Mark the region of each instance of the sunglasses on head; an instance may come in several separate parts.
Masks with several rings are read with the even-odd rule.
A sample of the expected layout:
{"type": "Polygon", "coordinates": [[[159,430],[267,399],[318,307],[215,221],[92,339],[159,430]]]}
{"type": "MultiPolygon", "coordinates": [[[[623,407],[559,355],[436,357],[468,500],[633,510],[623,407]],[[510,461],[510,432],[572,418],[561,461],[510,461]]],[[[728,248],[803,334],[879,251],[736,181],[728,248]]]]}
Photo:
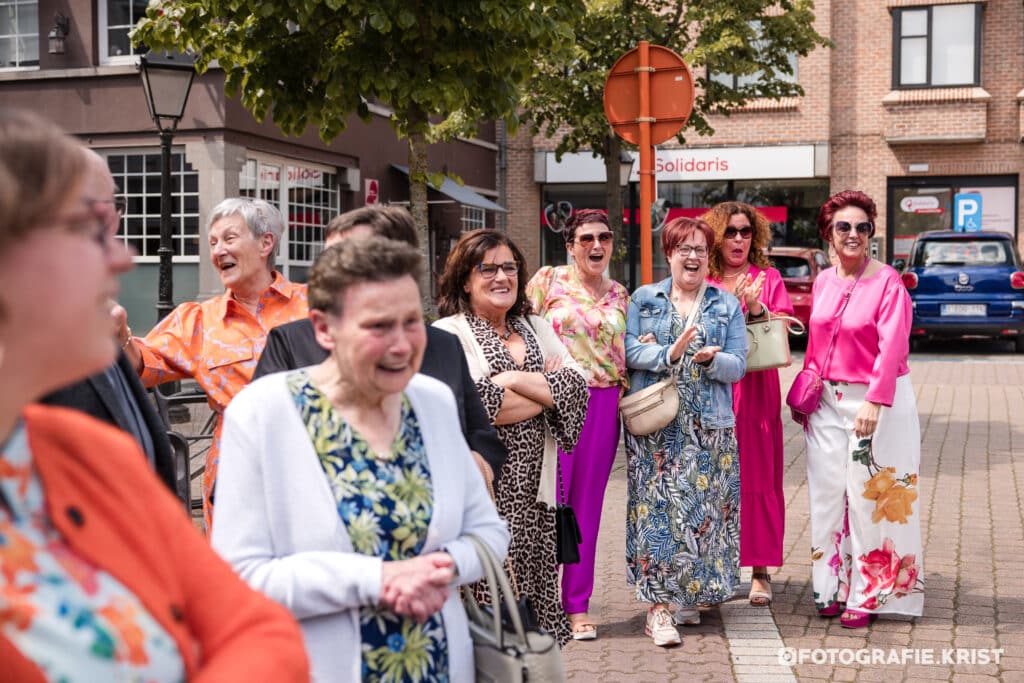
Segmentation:
{"type": "Polygon", "coordinates": [[[874,228],[871,222],[860,222],[854,225],[847,221],[838,221],[833,224],[834,230],[841,234],[846,234],[855,229],[858,234],[865,235],[872,233],[874,228]]]}
{"type": "Polygon", "coordinates": [[[515,261],[508,261],[500,264],[492,263],[482,263],[477,265],[476,268],[484,279],[491,279],[495,277],[499,269],[509,278],[517,276],[519,271],[519,264],[515,261]]]}
{"type": "Polygon", "coordinates": [[[751,238],[753,231],[752,227],[748,225],[741,228],[731,227],[726,227],[724,234],[724,239],[733,239],[738,235],[745,239],[751,238]]]}
{"type": "Polygon", "coordinates": [[[582,234],[575,237],[575,241],[580,245],[585,246],[590,246],[594,244],[596,238],[600,243],[605,244],[610,243],[614,237],[613,232],[609,231],[605,231],[597,234],[582,234]]]}

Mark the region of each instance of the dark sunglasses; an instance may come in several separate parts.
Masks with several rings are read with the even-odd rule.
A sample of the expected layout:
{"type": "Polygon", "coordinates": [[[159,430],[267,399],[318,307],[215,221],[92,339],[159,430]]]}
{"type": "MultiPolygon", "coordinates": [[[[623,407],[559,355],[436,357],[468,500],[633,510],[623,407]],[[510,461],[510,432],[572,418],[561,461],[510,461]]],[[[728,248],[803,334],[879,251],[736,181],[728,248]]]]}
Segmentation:
{"type": "MultiPolygon", "coordinates": [[[[575,241],[580,245],[585,246],[590,246],[594,244],[595,238],[595,234],[582,234],[575,237],[575,241]]],[[[611,242],[614,236],[613,232],[609,231],[597,233],[596,238],[601,244],[606,244],[611,242]]]]}
{"type": "Polygon", "coordinates": [[[492,279],[496,276],[499,269],[509,278],[514,277],[518,275],[520,266],[516,261],[508,261],[500,264],[490,263],[482,263],[477,265],[476,268],[484,279],[492,279]]]}
{"type": "Polygon", "coordinates": [[[835,230],[841,234],[847,234],[854,228],[858,234],[865,235],[872,233],[874,229],[872,223],[867,221],[858,223],[855,226],[847,221],[838,221],[833,224],[834,231],[835,230]]]}
{"type": "Polygon", "coordinates": [[[745,226],[741,228],[731,227],[726,227],[724,234],[724,239],[734,239],[738,234],[744,239],[752,238],[753,230],[751,226],[745,226]]]}

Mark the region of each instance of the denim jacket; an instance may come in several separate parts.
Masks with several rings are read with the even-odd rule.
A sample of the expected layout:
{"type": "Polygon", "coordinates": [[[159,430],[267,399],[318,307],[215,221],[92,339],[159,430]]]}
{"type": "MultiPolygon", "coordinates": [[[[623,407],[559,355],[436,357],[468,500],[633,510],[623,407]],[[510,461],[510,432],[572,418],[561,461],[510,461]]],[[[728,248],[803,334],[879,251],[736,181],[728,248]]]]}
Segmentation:
{"type": "MultiPolygon", "coordinates": [[[[700,320],[705,326],[708,335],[706,345],[722,347],[708,367],[696,365],[711,381],[702,398],[701,424],[706,428],[713,429],[735,426],[732,402],[732,384],[739,381],[745,373],[748,344],[744,317],[738,300],[731,294],[709,284],[701,306],[700,320]]],[[[669,369],[668,354],[675,337],[671,334],[673,308],[669,298],[671,277],[658,283],[642,286],[633,293],[628,309],[625,345],[627,367],[631,370],[629,394],[638,391],[664,378],[669,369]],[[637,338],[649,333],[655,334],[656,343],[640,343],[637,338]]]]}

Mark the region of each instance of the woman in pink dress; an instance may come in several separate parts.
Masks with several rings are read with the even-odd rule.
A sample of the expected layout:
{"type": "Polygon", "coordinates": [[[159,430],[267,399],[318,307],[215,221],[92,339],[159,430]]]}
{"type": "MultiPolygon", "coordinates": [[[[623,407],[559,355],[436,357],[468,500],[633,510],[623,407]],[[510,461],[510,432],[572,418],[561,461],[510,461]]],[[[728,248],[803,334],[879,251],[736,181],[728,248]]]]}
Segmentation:
{"type": "MultiPolygon", "coordinates": [[[[753,571],[749,600],[753,606],[769,606],[773,598],[768,567],[781,567],[785,516],[783,485],[783,437],[779,372],[773,369],[748,372],[733,388],[733,406],[736,417],[736,432],[740,462],[740,566],[751,566],[753,571]]],[[[769,311],[773,315],[793,315],[793,308],[779,271],[771,267],[764,252],[771,239],[769,222],[750,205],[739,202],[723,202],[713,207],[703,218],[715,230],[716,244],[710,255],[708,281],[736,295],[748,319],[764,317],[769,311]]]]}

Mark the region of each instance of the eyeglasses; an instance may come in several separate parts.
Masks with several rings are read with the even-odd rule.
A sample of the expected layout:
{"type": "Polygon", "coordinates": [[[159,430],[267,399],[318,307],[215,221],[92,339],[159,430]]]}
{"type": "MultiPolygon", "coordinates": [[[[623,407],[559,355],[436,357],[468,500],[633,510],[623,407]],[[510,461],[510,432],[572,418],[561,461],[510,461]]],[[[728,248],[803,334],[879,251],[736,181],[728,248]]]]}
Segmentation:
{"type": "Polygon", "coordinates": [[[518,275],[520,267],[517,261],[508,261],[500,264],[490,263],[483,263],[479,264],[475,267],[484,279],[492,279],[496,276],[499,269],[509,278],[515,277],[518,275]]]}
{"type": "Polygon", "coordinates": [[[702,259],[706,257],[708,253],[707,247],[702,246],[678,245],[673,252],[678,256],[687,257],[691,254],[697,258],[702,259]]]}
{"type": "Polygon", "coordinates": [[[738,235],[744,240],[752,238],[753,231],[752,227],[748,225],[741,228],[731,227],[727,227],[724,232],[724,239],[733,239],[738,235]]]}
{"type": "Polygon", "coordinates": [[[575,237],[575,241],[582,246],[589,247],[593,245],[595,241],[595,237],[601,244],[607,244],[611,242],[614,236],[613,232],[609,231],[605,231],[597,234],[596,236],[593,234],[582,234],[575,237]]]}
{"type": "Polygon", "coordinates": [[[847,221],[838,221],[833,224],[834,230],[841,234],[847,234],[853,229],[855,229],[857,233],[863,235],[870,234],[874,230],[872,223],[867,221],[857,223],[855,226],[847,221]]]}
{"type": "Polygon", "coordinates": [[[97,244],[104,252],[108,251],[110,244],[111,228],[103,218],[93,213],[77,214],[57,219],[57,224],[73,234],[83,236],[97,244]]]}

